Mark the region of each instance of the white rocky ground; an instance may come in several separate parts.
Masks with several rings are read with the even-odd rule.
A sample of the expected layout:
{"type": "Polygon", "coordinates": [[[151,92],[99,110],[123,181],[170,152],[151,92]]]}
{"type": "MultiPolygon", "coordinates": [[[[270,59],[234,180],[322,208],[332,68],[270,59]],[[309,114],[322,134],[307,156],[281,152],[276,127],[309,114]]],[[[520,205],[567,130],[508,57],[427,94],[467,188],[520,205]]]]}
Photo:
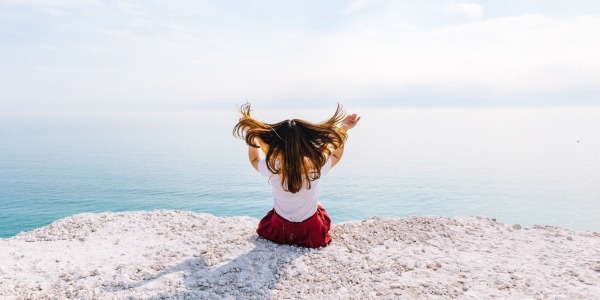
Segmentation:
{"type": "Polygon", "coordinates": [[[81,214],[60,220],[46,227],[23,233],[8,239],[0,239],[0,298],[13,299],[37,298],[60,299],[68,298],[89,299],[196,299],[228,298],[235,299],[412,299],[447,298],[470,299],[600,299],[600,232],[575,232],[555,227],[543,226],[519,229],[499,223],[487,218],[473,217],[464,218],[414,217],[399,219],[376,218],[336,225],[332,227],[333,243],[325,248],[312,250],[275,244],[258,238],[254,231],[258,220],[247,217],[218,218],[210,215],[179,211],[155,211],[119,213],[81,214]]]}

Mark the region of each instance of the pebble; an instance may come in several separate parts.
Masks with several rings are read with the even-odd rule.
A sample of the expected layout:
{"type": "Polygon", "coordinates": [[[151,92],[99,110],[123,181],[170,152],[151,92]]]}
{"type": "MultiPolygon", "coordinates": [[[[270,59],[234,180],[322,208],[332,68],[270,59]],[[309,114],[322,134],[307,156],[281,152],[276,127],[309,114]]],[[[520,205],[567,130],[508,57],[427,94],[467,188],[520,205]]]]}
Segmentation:
{"type": "Polygon", "coordinates": [[[403,287],[403,284],[399,283],[391,283],[390,286],[390,288],[395,289],[399,289],[403,287]]]}
{"type": "Polygon", "coordinates": [[[581,275],[577,277],[579,281],[587,285],[590,285],[594,284],[595,281],[591,278],[587,276],[583,276],[581,275]]]}

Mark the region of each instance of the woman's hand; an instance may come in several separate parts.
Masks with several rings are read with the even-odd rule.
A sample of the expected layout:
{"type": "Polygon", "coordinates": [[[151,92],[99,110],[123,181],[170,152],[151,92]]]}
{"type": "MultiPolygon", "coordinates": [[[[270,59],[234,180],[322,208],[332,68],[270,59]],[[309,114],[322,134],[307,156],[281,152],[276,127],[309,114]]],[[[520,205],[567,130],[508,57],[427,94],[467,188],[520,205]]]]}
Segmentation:
{"type": "Polygon", "coordinates": [[[361,117],[357,116],[357,114],[353,114],[345,117],[340,126],[341,129],[345,131],[349,130],[355,127],[359,121],[361,117]]]}

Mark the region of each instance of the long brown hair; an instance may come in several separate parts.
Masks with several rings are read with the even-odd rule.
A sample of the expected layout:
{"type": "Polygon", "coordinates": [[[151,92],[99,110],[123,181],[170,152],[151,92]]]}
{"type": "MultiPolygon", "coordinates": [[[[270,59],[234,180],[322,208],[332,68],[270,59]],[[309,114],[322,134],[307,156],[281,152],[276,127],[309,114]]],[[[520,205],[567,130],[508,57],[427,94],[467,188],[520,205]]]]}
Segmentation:
{"type": "Polygon", "coordinates": [[[332,117],[320,123],[313,123],[297,119],[286,120],[272,124],[264,123],[251,117],[250,103],[246,103],[239,108],[242,117],[233,129],[234,136],[245,140],[248,145],[257,148],[261,148],[265,154],[266,163],[270,173],[281,175],[281,184],[284,190],[293,193],[300,191],[306,180],[308,189],[311,188],[311,181],[319,179],[321,175],[321,168],[331,154],[331,150],[343,147],[347,137],[346,133],[337,126],[347,115],[339,103],[332,117]]]}

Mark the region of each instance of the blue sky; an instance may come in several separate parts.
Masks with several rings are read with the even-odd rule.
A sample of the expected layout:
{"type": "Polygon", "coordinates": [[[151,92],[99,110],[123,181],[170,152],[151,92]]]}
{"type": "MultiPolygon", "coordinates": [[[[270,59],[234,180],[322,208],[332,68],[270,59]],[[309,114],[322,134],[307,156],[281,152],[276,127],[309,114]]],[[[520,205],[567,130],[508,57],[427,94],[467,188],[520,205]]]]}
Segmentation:
{"type": "Polygon", "coordinates": [[[336,101],[355,107],[444,107],[600,105],[600,1],[573,0],[439,1],[274,1],[60,0],[0,0],[0,110],[4,112],[19,111],[79,111],[180,110],[215,108],[231,108],[247,99],[264,107],[331,107],[336,101]]]}

